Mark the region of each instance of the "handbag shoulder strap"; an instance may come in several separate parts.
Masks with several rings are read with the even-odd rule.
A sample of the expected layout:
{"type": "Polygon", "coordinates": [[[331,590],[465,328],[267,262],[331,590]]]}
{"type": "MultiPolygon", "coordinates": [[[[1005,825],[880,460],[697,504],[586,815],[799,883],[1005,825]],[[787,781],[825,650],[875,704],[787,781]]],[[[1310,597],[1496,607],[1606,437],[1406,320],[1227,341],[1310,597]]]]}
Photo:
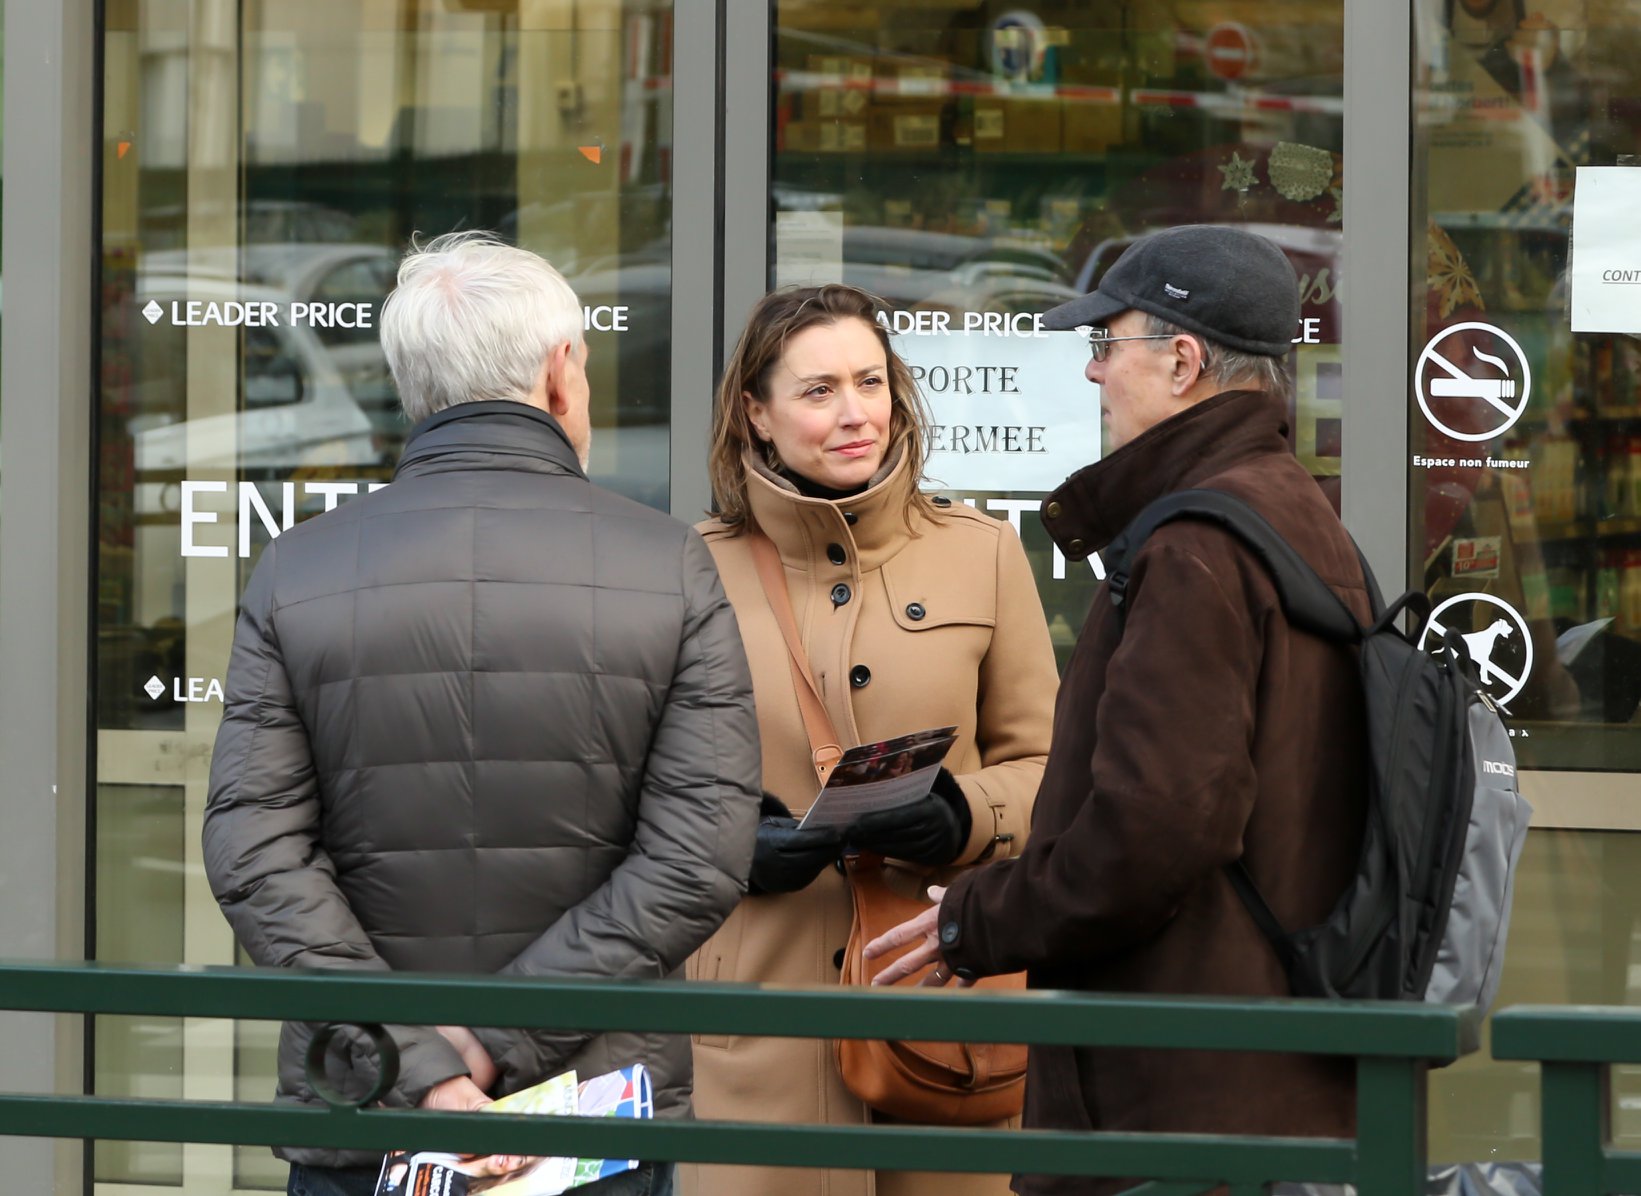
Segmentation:
{"type": "Polygon", "coordinates": [[[751,532],[748,536],[751,553],[768,602],[779,626],[788,651],[789,664],[802,719],[811,748],[811,758],[818,779],[823,786],[832,768],[843,755],[838,736],[822,700],[807,661],[790,602],[781,561],[774,543],[763,532],[751,532]]]}

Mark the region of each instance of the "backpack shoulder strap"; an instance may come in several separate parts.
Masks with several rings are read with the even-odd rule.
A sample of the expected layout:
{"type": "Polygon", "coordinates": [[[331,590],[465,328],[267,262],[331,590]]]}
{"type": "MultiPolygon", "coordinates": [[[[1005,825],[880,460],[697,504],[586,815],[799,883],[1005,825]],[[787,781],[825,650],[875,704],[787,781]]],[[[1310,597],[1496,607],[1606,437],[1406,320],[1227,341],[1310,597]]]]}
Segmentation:
{"type": "MultiPolygon", "coordinates": [[[[1194,488],[1168,495],[1146,506],[1101,555],[1106,564],[1109,593],[1121,626],[1126,620],[1127,589],[1132,564],[1146,540],[1162,525],[1183,517],[1211,522],[1236,536],[1258,556],[1272,578],[1289,622],[1324,639],[1352,643],[1361,639],[1362,626],[1337,595],[1271,525],[1248,504],[1222,491],[1194,488]]],[[[1377,589],[1363,558],[1363,567],[1370,591],[1377,589]]]]}
{"type": "MultiPolygon", "coordinates": [[[[1192,489],[1165,496],[1144,508],[1102,554],[1107,570],[1107,582],[1120,630],[1126,623],[1128,581],[1132,564],[1144,543],[1157,528],[1176,519],[1191,518],[1211,522],[1236,536],[1257,555],[1273,580],[1289,623],[1327,640],[1353,644],[1361,641],[1365,630],[1343,602],[1272,526],[1248,504],[1220,490],[1192,489]]],[[[1226,866],[1226,874],[1235,892],[1287,971],[1295,960],[1293,943],[1260,892],[1243,860],[1239,859],[1226,866]]],[[[1375,617],[1380,617],[1383,605],[1375,578],[1358,546],[1357,551],[1375,617]]]]}

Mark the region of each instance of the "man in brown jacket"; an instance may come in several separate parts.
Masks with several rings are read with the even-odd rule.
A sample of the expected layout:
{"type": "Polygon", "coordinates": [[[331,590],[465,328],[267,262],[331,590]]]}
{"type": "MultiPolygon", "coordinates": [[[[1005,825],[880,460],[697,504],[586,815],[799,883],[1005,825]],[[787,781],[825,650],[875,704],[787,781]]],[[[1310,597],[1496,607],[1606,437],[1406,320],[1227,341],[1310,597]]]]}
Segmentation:
{"type": "MultiPolygon", "coordinates": [[[[1189,518],[1158,528],[1131,564],[1125,630],[1100,593],[1062,680],[1048,763],[1023,854],[959,877],[928,914],[883,938],[881,951],[919,937],[925,941],[880,980],[938,958],[937,982],[1028,969],[1032,988],[1236,996],[1288,996],[1283,966],[1232,888],[1225,867],[1241,858],[1281,922],[1291,929],[1322,922],[1354,873],[1365,809],[1366,752],[1360,683],[1351,652],[1289,627],[1269,573],[1232,532],[1189,518]]],[[[1043,504],[1043,523],[1071,560],[1104,548],[1151,500],[1193,486],[1224,490],[1252,505],[1364,619],[1370,609],[1356,552],[1326,498],[1289,451],[1286,357],[1298,320],[1297,282],[1285,255],[1267,240],[1233,228],[1192,226],[1154,234],[1133,244],[1091,293],[1046,314],[1048,328],[1087,327],[1093,354],[1085,375],[1097,385],[1113,452],[1072,477],[1043,504]]],[[[1032,1047],[1024,1124],[1047,1129],[1348,1136],[1355,1130],[1352,1065],[1305,1056],[1032,1047]]],[[[1025,1196],[1112,1191],[1127,1185],[1114,1181],[1020,1174],[1013,1187],[1025,1196]]]]}

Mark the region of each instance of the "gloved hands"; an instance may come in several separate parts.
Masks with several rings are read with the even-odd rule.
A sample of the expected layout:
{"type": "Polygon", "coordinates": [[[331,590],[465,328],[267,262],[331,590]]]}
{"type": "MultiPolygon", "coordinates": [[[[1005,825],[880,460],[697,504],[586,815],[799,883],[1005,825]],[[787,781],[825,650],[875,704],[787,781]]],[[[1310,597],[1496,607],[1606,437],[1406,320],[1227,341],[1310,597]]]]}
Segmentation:
{"type": "Polygon", "coordinates": [[[843,844],[842,835],[836,827],[797,830],[798,820],[792,817],[789,808],[778,798],[765,792],[762,799],[748,889],[752,894],[773,894],[793,892],[806,887],[830,864],[839,858],[843,844]]]}
{"type": "Polygon", "coordinates": [[[846,829],[844,838],[847,847],[930,867],[948,865],[958,857],[971,832],[972,819],[967,800],[953,775],[942,766],[929,794],[916,802],[895,809],[863,815],[846,829]]]}

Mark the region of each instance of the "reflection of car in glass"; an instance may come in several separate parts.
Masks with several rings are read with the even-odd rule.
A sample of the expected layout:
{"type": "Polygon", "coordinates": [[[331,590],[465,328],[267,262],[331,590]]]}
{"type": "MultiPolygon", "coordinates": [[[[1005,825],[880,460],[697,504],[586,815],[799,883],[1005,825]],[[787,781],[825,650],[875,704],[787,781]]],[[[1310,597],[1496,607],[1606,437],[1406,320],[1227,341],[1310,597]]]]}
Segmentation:
{"type": "Polygon", "coordinates": [[[566,279],[585,308],[625,307],[624,331],[605,334],[587,332],[593,351],[589,367],[594,373],[593,399],[595,423],[616,422],[623,424],[666,422],[670,415],[671,373],[671,257],[657,262],[633,257],[606,262],[603,268],[566,279]],[[617,354],[620,364],[613,381],[600,388],[596,375],[607,371],[617,354]]]}
{"type": "MultiPolygon", "coordinates": [[[[1335,306],[1339,263],[1342,249],[1342,233],[1339,229],[1293,224],[1245,223],[1235,227],[1268,238],[1284,251],[1301,280],[1327,279],[1325,306],[1335,306]]],[[[1134,241],[1156,229],[1149,229],[1128,236],[1104,240],[1095,246],[1082,263],[1072,284],[1079,294],[1091,292],[1105,272],[1134,241]]],[[[1313,306],[1314,296],[1306,295],[1301,297],[1307,306],[1313,306]]]]}
{"type": "Polygon", "coordinates": [[[548,202],[534,201],[498,220],[495,233],[503,239],[541,255],[565,275],[584,274],[603,268],[598,260],[615,256],[661,252],[670,260],[671,189],[664,183],[626,185],[617,190],[584,191],[548,202]]]}
{"type": "MultiPolygon", "coordinates": [[[[308,202],[263,199],[248,201],[241,206],[245,241],[249,244],[289,242],[326,243],[352,241],[357,235],[354,217],[343,211],[308,202]]],[[[180,204],[147,208],[141,213],[141,242],[149,250],[174,249],[185,242],[189,208],[180,204]]]]}
{"type": "Polygon", "coordinates": [[[670,469],[671,339],[672,274],[669,251],[664,254],[642,252],[598,261],[594,270],[567,279],[585,308],[625,307],[624,331],[587,333],[594,438],[590,472],[595,482],[660,510],[668,510],[670,469]]]}
{"type": "Polygon", "coordinates": [[[982,237],[893,227],[852,225],[843,230],[843,250],[846,263],[901,266],[917,270],[958,272],[980,270],[1029,272],[1065,281],[1063,266],[1058,256],[1044,248],[1025,241],[1002,237],[982,237]]]}
{"type": "Polygon", "coordinates": [[[1047,250],[1025,242],[877,226],[846,227],[843,234],[843,280],[883,298],[898,307],[934,307],[951,311],[1040,311],[1079,294],[1067,287],[1061,260],[1047,250]]]}
{"type": "Polygon", "coordinates": [[[210,274],[281,291],[286,299],[314,303],[369,304],[372,316],[369,328],[316,327],[311,330],[328,352],[331,363],[377,431],[384,450],[395,448],[407,430],[378,336],[382,304],[395,285],[399,254],[388,247],[361,242],[326,244],[279,242],[188,254],[178,249],[148,254],[143,258],[143,271],[153,274],[210,274]]]}
{"type": "Polygon", "coordinates": [[[277,290],[218,279],[144,273],[129,301],[139,311],[153,300],[163,314],[142,332],[130,420],[137,472],[158,480],[184,477],[189,470],[239,471],[275,477],[314,467],[370,468],[383,463],[369,420],[348,389],[313,329],[288,323],[290,295],[277,290]],[[243,327],[243,386],[239,411],[186,420],[186,329],[172,322],[173,304],[218,303],[275,303],[282,314],[278,327],[243,327]]]}

